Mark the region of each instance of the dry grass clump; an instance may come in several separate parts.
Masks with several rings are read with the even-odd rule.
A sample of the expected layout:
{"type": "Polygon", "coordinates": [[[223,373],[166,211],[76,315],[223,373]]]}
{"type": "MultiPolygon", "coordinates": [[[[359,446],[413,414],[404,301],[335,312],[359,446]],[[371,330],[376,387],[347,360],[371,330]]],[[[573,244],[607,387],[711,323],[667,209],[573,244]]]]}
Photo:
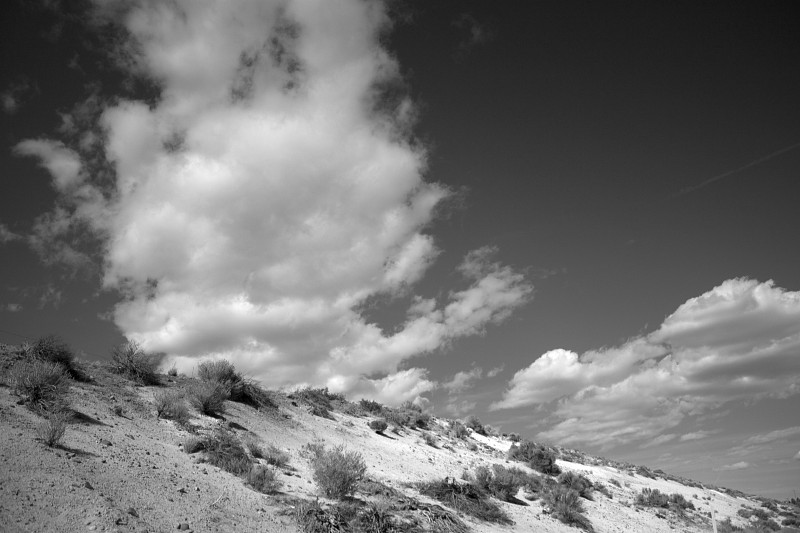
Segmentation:
{"type": "Polygon", "coordinates": [[[557,475],[562,472],[556,463],[556,454],[553,449],[528,441],[524,441],[519,444],[513,444],[510,448],[507,455],[508,459],[526,463],[533,469],[548,475],[557,475]]]}
{"type": "Polygon", "coordinates": [[[557,485],[544,496],[543,500],[547,508],[552,515],[563,523],[576,526],[589,532],[594,532],[593,527],[590,521],[583,513],[583,509],[578,492],[560,485],[557,485]]]}
{"type": "Polygon", "coordinates": [[[138,383],[145,385],[158,385],[159,382],[157,370],[163,355],[146,353],[136,341],[129,341],[114,348],[112,352],[112,370],[117,373],[121,374],[138,383]]]}
{"type": "Polygon", "coordinates": [[[190,435],[185,438],[182,443],[184,452],[188,454],[196,453],[205,449],[205,439],[196,436],[190,435]]]}
{"type": "Polygon", "coordinates": [[[189,411],[185,401],[184,395],[180,391],[174,390],[157,391],[154,395],[154,405],[156,409],[158,418],[163,418],[173,420],[184,425],[189,419],[189,411]]]}
{"type": "Polygon", "coordinates": [[[207,381],[203,381],[192,384],[189,388],[188,393],[190,403],[202,413],[211,416],[215,417],[225,412],[225,401],[228,399],[230,391],[228,385],[222,383],[207,381]]]}
{"type": "Polygon", "coordinates": [[[47,414],[46,419],[39,424],[36,429],[38,437],[49,447],[53,447],[59,444],[65,433],[66,425],[72,416],[66,411],[62,410],[58,410],[47,414]]]}
{"type": "Polygon", "coordinates": [[[593,483],[584,476],[571,471],[567,471],[559,475],[557,479],[558,483],[568,489],[575,490],[579,495],[581,497],[588,500],[592,500],[593,483]]]}
{"type": "Polygon", "coordinates": [[[328,450],[323,445],[321,449],[317,449],[312,452],[311,463],[314,480],[325,496],[330,498],[343,499],[353,495],[359,483],[365,476],[367,467],[361,455],[353,451],[348,451],[341,445],[328,450]]]}
{"type": "Polygon", "coordinates": [[[309,406],[312,414],[324,418],[332,419],[330,412],[334,410],[333,402],[344,403],[346,400],[342,394],[332,393],[326,388],[316,388],[306,387],[292,392],[288,398],[299,400],[309,406]]]}
{"type": "Polygon", "coordinates": [[[422,432],[422,438],[425,444],[429,446],[434,448],[438,448],[438,443],[436,438],[433,434],[426,432],[422,432]]]}
{"type": "Polygon", "coordinates": [[[374,414],[379,414],[383,411],[384,406],[378,402],[362,398],[359,402],[359,407],[367,413],[374,414]]]}
{"type": "Polygon", "coordinates": [[[61,366],[71,378],[78,380],[84,380],[86,376],[75,366],[75,357],[70,347],[59,337],[55,335],[49,335],[37,339],[34,343],[23,345],[23,351],[26,356],[57,364],[61,366]]]}
{"type": "Polygon", "coordinates": [[[266,494],[272,494],[279,491],[282,485],[277,478],[275,469],[261,465],[252,465],[245,477],[246,484],[259,492],[266,494]]]}
{"type": "Polygon", "coordinates": [[[251,469],[252,461],[247,454],[243,446],[233,434],[222,429],[217,429],[213,434],[203,440],[203,446],[206,454],[206,458],[209,463],[235,475],[242,476],[248,473],[251,469]]]}
{"type": "Polygon", "coordinates": [[[24,360],[17,363],[12,367],[9,373],[9,382],[14,393],[21,397],[24,402],[33,410],[41,413],[54,412],[65,409],[67,404],[66,398],[69,388],[69,378],[66,372],[60,364],[34,358],[30,360],[24,360]]]}
{"type": "Polygon", "coordinates": [[[509,516],[496,504],[488,499],[488,495],[477,487],[470,483],[460,483],[446,478],[442,480],[416,483],[415,487],[423,494],[437,500],[454,509],[484,521],[503,524],[514,524],[509,516]]]}
{"type": "Polygon", "coordinates": [[[198,365],[198,377],[204,382],[220,385],[222,389],[227,389],[227,399],[232,401],[249,405],[256,408],[269,407],[274,407],[274,403],[268,393],[258,385],[256,381],[244,377],[241,373],[237,372],[233,364],[226,360],[215,360],[213,361],[206,361],[198,365]]]}
{"type": "Polygon", "coordinates": [[[483,465],[476,468],[472,476],[472,483],[481,490],[502,501],[511,502],[517,502],[516,495],[521,487],[525,486],[534,480],[536,476],[528,473],[517,468],[508,468],[502,465],[497,464],[493,464],[491,470],[483,465]]]}

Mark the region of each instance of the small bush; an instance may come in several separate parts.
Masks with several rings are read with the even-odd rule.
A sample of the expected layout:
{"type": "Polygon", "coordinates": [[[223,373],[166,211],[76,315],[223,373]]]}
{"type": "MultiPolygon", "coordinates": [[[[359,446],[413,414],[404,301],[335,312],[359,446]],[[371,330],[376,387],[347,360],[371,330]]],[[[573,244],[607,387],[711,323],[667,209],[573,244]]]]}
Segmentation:
{"type": "Polygon", "coordinates": [[[183,448],[184,452],[188,454],[192,454],[201,451],[205,449],[205,439],[194,436],[189,436],[184,439],[183,443],[183,448]]]}
{"type": "Polygon", "coordinates": [[[615,485],[616,487],[621,488],[621,484],[617,479],[613,478],[612,478],[608,480],[609,484],[615,485]]]}
{"type": "Polygon", "coordinates": [[[263,458],[271,465],[280,468],[284,468],[288,466],[289,462],[289,455],[284,451],[278,448],[271,443],[264,452],[263,458]]]}
{"type": "Polygon", "coordinates": [[[49,447],[55,447],[61,440],[65,433],[66,425],[71,416],[66,411],[60,410],[54,412],[48,413],[46,419],[41,422],[37,427],[37,436],[49,447]]]}
{"type": "Polygon", "coordinates": [[[21,397],[30,408],[38,412],[53,412],[65,409],[67,404],[66,398],[69,388],[69,379],[64,369],[59,364],[38,359],[20,361],[13,366],[9,372],[10,384],[14,393],[21,397]]]}
{"type": "Polygon", "coordinates": [[[516,443],[521,441],[521,436],[517,433],[511,433],[508,435],[508,439],[512,442],[516,443]]]}
{"type": "Polygon", "coordinates": [[[32,344],[26,346],[25,351],[29,356],[60,365],[71,377],[77,379],[81,377],[74,364],[75,357],[70,347],[59,337],[55,335],[49,335],[38,339],[32,344]]]}
{"type": "Polygon", "coordinates": [[[225,412],[225,400],[228,399],[230,389],[226,384],[208,381],[202,381],[192,385],[189,389],[189,398],[192,405],[198,409],[201,413],[211,416],[217,416],[225,412]]]}
{"type": "Polygon", "coordinates": [[[246,475],[245,480],[246,484],[258,491],[265,494],[272,494],[280,490],[282,484],[277,478],[274,469],[260,465],[252,465],[249,471],[246,475]]]}
{"type": "Polygon", "coordinates": [[[368,423],[369,427],[377,433],[381,434],[389,427],[386,421],[382,419],[376,419],[378,420],[373,420],[368,423]]]}
{"type": "Polygon", "coordinates": [[[332,533],[350,531],[347,522],[339,513],[333,511],[329,511],[321,507],[318,500],[314,501],[303,501],[296,506],[294,516],[299,528],[302,533],[332,533]]]}
{"type": "Polygon", "coordinates": [[[482,435],[486,435],[486,433],[483,425],[478,417],[474,415],[470,415],[465,419],[464,423],[466,427],[470,428],[477,433],[482,435]]]}
{"type": "Polygon", "coordinates": [[[453,421],[450,423],[450,427],[448,431],[448,434],[457,439],[462,439],[468,436],[469,432],[464,424],[458,421],[453,421]]]}
{"type": "Polygon", "coordinates": [[[315,440],[315,441],[307,443],[303,445],[300,451],[300,456],[305,458],[312,462],[316,459],[320,457],[325,451],[325,444],[323,440],[315,440]]]}
{"type": "Polygon", "coordinates": [[[198,365],[198,376],[201,380],[219,383],[226,383],[230,385],[241,380],[241,376],[237,373],[233,364],[226,360],[220,359],[221,360],[205,361],[198,365]]]}
{"type": "Polygon", "coordinates": [[[568,489],[574,490],[583,498],[590,500],[592,499],[591,495],[592,495],[593,486],[592,482],[582,475],[570,471],[566,471],[559,475],[557,479],[558,483],[568,489]]]}
{"type": "Polygon", "coordinates": [[[159,384],[157,369],[163,356],[158,354],[147,354],[136,341],[129,341],[114,348],[112,352],[112,370],[127,377],[132,380],[144,385],[155,385],[159,384]]]}
{"type": "Polygon", "coordinates": [[[678,493],[674,493],[669,496],[669,502],[670,506],[674,506],[681,510],[689,509],[691,510],[695,510],[695,507],[693,503],[685,499],[683,495],[678,493]]]}
{"type": "Polygon", "coordinates": [[[524,486],[524,494],[527,499],[534,500],[547,494],[556,484],[555,480],[549,477],[532,474],[528,479],[524,486]]]}
{"type": "Polygon", "coordinates": [[[544,499],[545,504],[552,515],[563,523],[577,526],[589,532],[594,531],[591,522],[583,514],[583,509],[580,500],[580,496],[578,492],[560,485],[558,485],[547,493],[544,499]]]}
{"type": "Polygon", "coordinates": [[[290,397],[298,400],[306,404],[310,407],[312,415],[324,418],[332,418],[330,411],[335,410],[331,401],[344,401],[344,396],[340,394],[330,393],[327,387],[323,388],[316,388],[307,387],[293,392],[290,397]]]}
{"type": "Polygon", "coordinates": [[[362,398],[359,402],[360,407],[367,413],[375,414],[379,414],[383,409],[383,405],[378,402],[362,398]]]}
{"type": "Polygon", "coordinates": [[[154,405],[156,409],[158,418],[163,418],[173,420],[180,423],[186,423],[189,419],[189,412],[182,393],[175,390],[157,391],[154,395],[154,405]]]}
{"type": "Polygon", "coordinates": [[[471,483],[461,484],[446,478],[444,480],[418,483],[414,486],[423,494],[439,501],[458,511],[488,522],[507,524],[513,523],[506,513],[496,504],[489,500],[486,494],[471,483]]]}
{"type": "Polygon", "coordinates": [[[347,451],[341,446],[329,450],[323,449],[317,456],[312,458],[311,463],[313,478],[325,496],[332,498],[343,499],[353,494],[359,483],[366,474],[366,465],[360,453],[347,451]]]}
{"type": "Polygon", "coordinates": [[[635,497],[635,504],[648,507],[669,508],[669,495],[662,493],[657,489],[643,488],[641,492],[635,497]]]}
{"type": "Polygon", "coordinates": [[[426,432],[422,432],[422,438],[426,445],[427,445],[434,448],[438,448],[438,443],[436,437],[430,433],[426,432]]]}
{"type": "Polygon", "coordinates": [[[533,469],[545,474],[552,475],[557,475],[561,472],[556,463],[556,455],[553,450],[529,441],[524,441],[519,444],[515,444],[511,446],[507,455],[508,459],[526,463],[533,469]]]}
{"type": "Polygon", "coordinates": [[[168,376],[173,377],[177,377],[178,375],[178,371],[176,366],[174,365],[167,371],[168,376]]]}
{"type": "Polygon", "coordinates": [[[250,471],[252,463],[241,443],[237,440],[235,436],[227,431],[218,428],[212,435],[203,440],[203,444],[207,459],[209,463],[233,474],[241,476],[246,474],[250,471]]]}

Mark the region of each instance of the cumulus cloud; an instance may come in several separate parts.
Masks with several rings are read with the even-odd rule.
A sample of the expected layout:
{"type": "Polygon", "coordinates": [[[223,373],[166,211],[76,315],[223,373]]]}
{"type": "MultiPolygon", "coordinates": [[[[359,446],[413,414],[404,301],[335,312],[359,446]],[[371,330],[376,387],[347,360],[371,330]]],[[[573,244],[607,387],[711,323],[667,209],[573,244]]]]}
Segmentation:
{"type": "MultiPolygon", "coordinates": [[[[469,253],[459,267],[463,286],[435,299],[412,295],[405,321],[388,333],[358,314],[359,305],[374,294],[407,295],[440,253],[428,228],[449,191],[425,179],[426,151],[410,133],[416,113],[409,98],[387,97],[380,89],[400,82],[398,62],[381,46],[381,34],[391,26],[382,3],[351,0],[236,1],[217,5],[190,1],[130,5],[99,2],[96,15],[121,26],[127,41],[116,49],[116,60],[132,75],[147,77],[160,85],[160,96],[154,103],[122,98],[98,111],[104,153],[114,170],[110,185],[89,180],[83,148],[38,138],[18,144],[18,154],[36,156],[52,175],[65,217],[57,212],[40,220],[47,242],[64,242],[58,227],[75,220],[103,239],[103,285],[125,296],[112,315],[123,332],[149,349],[167,352],[180,369],[189,369],[200,358],[224,357],[270,386],[300,383],[316,384],[393,403],[411,399],[437,386],[423,369],[399,366],[409,358],[435,351],[458,337],[483,333],[488,325],[500,322],[531,297],[532,288],[522,275],[495,260],[497,250],[485,248],[469,253]]],[[[67,249],[54,249],[50,256],[68,256],[67,249]]]]}
{"type": "Polygon", "coordinates": [[[723,466],[713,469],[719,471],[733,471],[746,469],[750,467],[750,463],[743,461],[723,466]]]}
{"type": "Polygon", "coordinates": [[[492,406],[496,409],[552,404],[556,423],[542,433],[540,437],[567,444],[584,443],[606,448],[639,440],[648,441],[676,426],[688,416],[700,415],[733,400],[788,396],[800,392],[797,385],[800,375],[800,294],[775,287],[772,281],[761,283],[748,279],[730,279],[699,297],[690,299],[669,316],[655,332],[629,341],[621,346],[579,354],[561,349],[548,352],[514,375],[502,399],[492,406]]]}
{"type": "Polygon", "coordinates": [[[450,381],[442,383],[442,387],[452,393],[462,392],[468,388],[476,381],[482,377],[483,371],[480,367],[476,367],[468,371],[461,371],[456,373],[450,381]]]}

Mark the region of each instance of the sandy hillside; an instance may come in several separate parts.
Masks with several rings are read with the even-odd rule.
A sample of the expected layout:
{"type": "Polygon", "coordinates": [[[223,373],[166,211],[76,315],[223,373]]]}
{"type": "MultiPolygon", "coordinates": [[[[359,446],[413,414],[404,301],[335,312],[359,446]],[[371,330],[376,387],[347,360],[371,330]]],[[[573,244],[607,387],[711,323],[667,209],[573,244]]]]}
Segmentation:
{"type": "MultiPolygon", "coordinates": [[[[328,448],[340,444],[363,455],[369,481],[355,495],[356,507],[381,502],[390,509],[404,509],[405,516],[417,521],[418,531],[437,530],[424,520],[435,508],[447,513],[449,507],[419,493],[411,484],[451,477],[460,485],[480,465],[514,466],[533,473],[526,465],[505,459],[512,442],[501,436],[486,436],[473,432],[461,438],[448,436],[449,421],[430,419],[427,430],[403,428],[378,434],[367,426],[376,416],[361,413],[356,403],[336,402],[328,418],[312,414],[313,406],[295,396],[272,392],[272,405],[259,408],[227,400],[221,417],[206,416],[193,409],[187,425],[156,417],[153,396],[163,390],[184,390],[195,382],[194,378],[161,376],[159,386],[141,386],[97,363],[83,365],[86,381],[71,381],[67,397],[72,416],[60,445],[48,447],[36,435],[43,418],[24,405],[8,384],[9,368],[23,356],[16,347],[3,347],[0,355],[0,532],[166,531],[223,532],[299,532],[293,509],[303,500],[319,500],[323,507],[336,503],[320,496],[304,445],[323,441],[328,448]],[[186,454],[183,445],[187,438],[208,436],[221,427],[241,441],[253,440],[265,448],[271,443],[288,454],[288,465],[277,470],[281,488],[276,494],[263,494],[246,486],[242,478],[204,462],[204,452],[186,454]]],[[[594,491],[591,499],[580,500],[593,529],[598,532],[630,532],[711,531],[710,512],[744,527],[749,521],[738,514],[741,509],[760,509],[778,524],[796,510],[784,504],[764,508],[762,500],[633,473],[635,469],[582,456],[579,463],[558,459],[560,469],[580,473],[606,492],[594,491]],[[634,505],[635,497],[644,487],[683,495],[696,509],[683,511],[634,505]]],[[[474,532],[512,531],[571,532],[580,530],[556,520],[539,499],[521,489],[511,503],[494,500],[514,523],[492,524],[453,511],[474,532]]]]}

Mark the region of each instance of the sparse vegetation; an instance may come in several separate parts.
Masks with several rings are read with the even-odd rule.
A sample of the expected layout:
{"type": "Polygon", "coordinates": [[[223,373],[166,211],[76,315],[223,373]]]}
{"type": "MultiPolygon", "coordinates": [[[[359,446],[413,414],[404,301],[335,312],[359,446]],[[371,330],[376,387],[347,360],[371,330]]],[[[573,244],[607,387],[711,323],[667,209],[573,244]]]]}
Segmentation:
{"type": "Polygon", "coordinates": [[[508,459],[526,463],[533,469],[548,475],[557,475],[562,472],[556,463],[556,454],[553,450],[529,441],[524,441],[519,444],[515,444],[510,447],[507,455],[508,459]]]}
{"type": "Polygon", "coordinates": [[[286,468],[289,463],[289,455],[285,452],[272,444],[269,444],[265,451],[264,449],[263,458],[270,465],[280,468],[286,468]]]}
{"type": "Polygon", "coordinates": [[[592,499],[592,494],[593,486],[592,482],[582,475],[576,473],[571,471],[567,471],[560,474],[557,479],[557,482],[564,487],[576,491],[580,497],[590,500],[592,499]]]}
{"type": "Polygon", "coordinates": [[[59,364],[39,359],[31,359],[17,362],[11,369],[9,375],[10,384],[14,393],[21,397],[25,404],[38,413],[55,412],[66,408],[67,402],[66,398],[69,388],[69,379],[63,367],[59,364]]]}
{"type": "Polygon", "coordinates": [[[426,432],[422,432],[422,438],[425,444],[429,446],[434,448],[438,448],[438,443],[436,438],[433,434],[426,432]]]}
{"type": "Polygon", "coordinates": [[[451,421],[448,433],[451,436],[458,439],[462,439],[468,436],[469,432],[464,424],[458,421],[451,421]]]}
{"type": "Polygon", "coordinates": [[[282,485],[277,478],[275,469],[261,465],[252,465],[245,477],[245,481],[247,485],[264,494],[272,494],[279,491],[282,485]]]}
{"type": "Polygon", "coordinates": [[[158,391],[154,394],[154,404],[158,418],[163,418],[173,420],[180,423],[186,423],[189,419],[189,411],[182,393],[173,389],[158,391]]]}
{"type": "Polygon", "coordinates": [[[55,335],[48,335],[37,339],[33,344],[28,344],[23,347],[25,353],[28,357],[50,362],[60,365],[69,376],[74,379],[81,379],[82,377],[75,364],[75,357],[70,347],[59,337],[55,335]]]}
{"type": "Polygon", "coordinates": [[[196,453],[205,449],[205,439],[195,436],[191,435],[185,438],[182,443],[184,452],[188,454],[196,453]]]}
{"type": "Polygon", "coordinates": [[[49,447],[53,447],[59,444],[65,433],[67,423],[70,418],[70,414],[63,410],[58,410],[53,412],[47,413],[46,418],[37,427],[37,436],[49,447]]]}
{"type": "Polygon", "coordinates": [[[464,421],[464,425],[479,434],[484,435],[486,434],[484,427],[480,420],[477,416],[473,415],[469,415],[464,421]]]}
{"type": "Polygon", "coordinates": [[[112,352],[112,370],[127,377],[132,380],[143,385],[157,385],[159,382],[157,371],[162,355],[146,353],[136,341],[129,341],[114,348],[112,352]]]}
{"type": "Polygon", "coordinates": [[[366,412],[372,414],[379,414],[384,408],[384,406],[378,402],[362,398],[359,402],[360,407],[366,412]]]}
{"type": "Polygon", "coordinates": [[[470,483],[460,483],[445,477],[444,480],[416,483],[416,488],[423,494],[437,500],[454,509],[484,521],[505,524],[513,523],[506,513],[496,504],[488,499],[488,495],[470,483]]]}
{"type": "Polygon", "coordinates": [[[340,445],[327,451],[324,446],[320,450],[316,450],[311,458],[311,465],[314,479],[323,494],[327,497],[341,499],[351,496],[366,473],[366,464],[359,453],[352,451],[348,451],[340,445]]]}
{"type": "Polygon", "coordinates": [[[315,416],[326,418],[332,418],[330,411],[334,410],[333,401],[344,402],[345,400],[344,396],[340,394],[330,392],[327,387],[323,388],[316,388],[306,387],[293,392],[289,397],[300,401],[309,406],[311,413],[315,416]]]}

